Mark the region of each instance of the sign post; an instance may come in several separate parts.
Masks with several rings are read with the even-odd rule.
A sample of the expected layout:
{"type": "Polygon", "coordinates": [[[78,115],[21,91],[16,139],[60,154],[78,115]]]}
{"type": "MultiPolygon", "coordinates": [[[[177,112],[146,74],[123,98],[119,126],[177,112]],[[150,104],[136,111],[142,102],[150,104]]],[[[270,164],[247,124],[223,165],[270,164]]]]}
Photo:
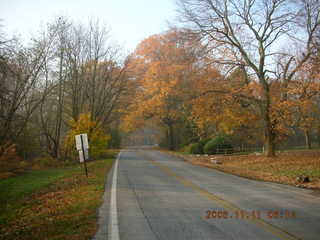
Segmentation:
{"type": "Polygon", "coordinates": [[[89,146],[88,141],[87,134],[80,134],[75,136],[76,143],[76,147],[79,152],[79,155],[80,163],[83,162],[85,171],[86,177],[88,177],[88,172],[86,162],[89,158],[89,154],[88,153],[89,146]]]}

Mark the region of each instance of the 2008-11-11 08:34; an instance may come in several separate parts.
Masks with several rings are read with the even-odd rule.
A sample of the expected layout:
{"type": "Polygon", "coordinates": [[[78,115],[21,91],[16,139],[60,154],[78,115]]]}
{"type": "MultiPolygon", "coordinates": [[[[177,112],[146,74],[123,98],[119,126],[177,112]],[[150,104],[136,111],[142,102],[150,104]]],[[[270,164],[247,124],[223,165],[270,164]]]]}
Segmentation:
{"type": "Polygon", "coordinates": [[[284,209],[286,210],[268,210],[264,211],[256,210],[239,210],[231,212],[224,210],[207,210],[206,213],[205,219],[259,219],[263,218],[274,219],[292,219],[297,217],[295,212],[293,211],[288,210],[284,209]]]}

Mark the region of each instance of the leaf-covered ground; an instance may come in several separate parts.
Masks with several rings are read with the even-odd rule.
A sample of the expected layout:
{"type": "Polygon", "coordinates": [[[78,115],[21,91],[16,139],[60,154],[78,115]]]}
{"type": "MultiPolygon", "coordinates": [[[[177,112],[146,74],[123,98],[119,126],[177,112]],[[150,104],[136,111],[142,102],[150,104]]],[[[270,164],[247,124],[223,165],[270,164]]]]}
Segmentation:
{"type": "Polygon", "coordinates": [[[18,202],[11,207],[2,208],[1,217],[0,239],[15,240],[22,239],[26,240],[43,239],[57,239],[62,240],[67,239],[71,240],[75,239],[80,240],[85,239],[89,239],[95,234],[97,227],[97,211],[101,203],[106,178],[106,174],[112,165],[112,159],[91,162],[88,164],[89,174],[89,178],[86,178],[82,169],[78,167],[70,168],[56,171],[52,170],[51,174],[42,174],[40,169],[38,172],[28,173],[32,176],[21,176],[12,178],[11,181],[15,182],[21,188],[20,191],[12,190],[10,195],[10,188],[0,192],[2,201],[6,196],[10,196],[10,202],[18,202]],[[45,182],[45,187],[41,186],[35,188],[27,191],[26,195],[21,194],[23,187],[27,189],[29,185],[37,185],[36,182],[45,182]],[[47,176],[53,179],[51,184],[48,185],[47,176]],[[35,177],[31,174],[37,174],[43,177],[35,177]],[[21,180],[24,180],[24,184],[21,184],[21,180]]]}
{"type": "Polygon", "coordinates": [[[278,153],[276,158],[268,158],[258,154],[243,155],[217,156],[191,155],[185,154],[177,154],[181,157],[194,164],[217,169],[230,173],[241,176],[254,179],[274,182],[283,183],[298,186],[316,189],[320,189],[320,151],[295,151],[293,152],[288,152],[278,153]],[[310,183],[299,183],[296,179],[300,176],[308,176],[311,181],[310,183]],[[212,162],[218,159],[222,164],[216,164],[212,162]]]}

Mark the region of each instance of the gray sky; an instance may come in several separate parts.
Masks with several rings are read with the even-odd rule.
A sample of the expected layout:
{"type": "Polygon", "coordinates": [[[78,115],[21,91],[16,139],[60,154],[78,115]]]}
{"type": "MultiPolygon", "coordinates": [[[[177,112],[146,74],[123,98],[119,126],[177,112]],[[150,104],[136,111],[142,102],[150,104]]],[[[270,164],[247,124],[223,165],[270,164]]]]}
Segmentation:
{"type": "Polygon", "coordinates": [[[123,45],[128,50],[133,50],[140,41],[153,34],[159,33],[167,29],[166,21],[174,20],[175,16],[175,0],[1,0],[0,17],[5,32],[10,35],[17,34],[26,40],[31,37],[30,33],[35,33],[40,30],[40,26],[44,25],[55,17],[61,15],[70,17],[73,21],[87,21],[91,18],[98,18],[105,23],[111,28],[111,33],[113,40],[123,45]]]}

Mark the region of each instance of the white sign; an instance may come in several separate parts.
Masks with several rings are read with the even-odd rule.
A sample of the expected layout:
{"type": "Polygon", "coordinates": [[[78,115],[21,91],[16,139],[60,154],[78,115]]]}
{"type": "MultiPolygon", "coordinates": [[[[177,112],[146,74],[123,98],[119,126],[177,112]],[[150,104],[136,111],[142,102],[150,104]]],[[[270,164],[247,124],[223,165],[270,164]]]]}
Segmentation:
{"type": "Polygon", "coordinates": [[[89,153],[88,151],[89,147],[87,134],[86,133],[84,134],[80,134],[75,136],[76,144],[76,148],[79,152],[79,158],[81,163],[89,159],[89,153]]]}
{"type": "Polygon", "coordinates": [[[88,160],[89,158],[89,156],[88,149],[85,149],[84,151],[84,155],[83,154],[83,151],[81,150],[79,150],[79,155],[80,163],[84,162],[84,161],[83,155],[85,157],[85,160],[88,160]]]}
{"type": "Polygon", "coordinates": [[[86,133],[84,134],[80,134],[75,136],[76,144],[76,149],[79,150],[85,149],[89,149],[88,138],[86,133]]]}
{"type": "Polygon", "coordinates": [[[75,136],[76,144],[76,149],[78,150],[82,150],[82,148],[81,135],[77,135],[75,136]]]}

